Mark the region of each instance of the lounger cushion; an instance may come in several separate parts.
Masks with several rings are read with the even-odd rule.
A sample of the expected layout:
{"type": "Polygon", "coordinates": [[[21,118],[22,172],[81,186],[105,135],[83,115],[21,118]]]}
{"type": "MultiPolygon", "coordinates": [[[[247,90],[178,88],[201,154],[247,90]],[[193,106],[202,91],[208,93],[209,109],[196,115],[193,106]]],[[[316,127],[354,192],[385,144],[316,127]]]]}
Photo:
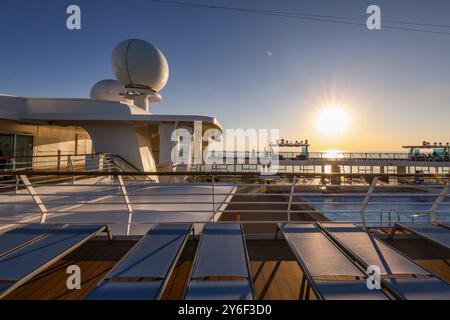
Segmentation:
{"type": "Polygon", "coordinates": [[[394,274],[421,274],[428,275],[428,272],[381,241],[370,235],[366,232],[352,224],[332,224],[322,223],[321,225],[327,229],[331,234],[336,239],[368,265],[374,265],[380,267],[380,271],[381,275],[394,274]]]}
{"type": "Polygon", "coordinates": [[[408,300],[450,300],[450,285],[444,282],[437,278],[428,278],[424,279],[387,279],[385,280],[392,289],[401,295],[408,300]]]}
{"type": "Polygon", "coordinates": [[[148,235],[146,235],[120,265],[112,271],[108,278],[123,278],[142,277],[165,278],[170,267],[191,228],[191,224],[158,224],[154,229],[150,230],[148,235]]]}
{"type": "Polygon", "coordinates": [[[46,234],[62,226],[62,224],[32,224],[20,227],[19,227],[1,234],[0,235],[0,256],[12,250],[46,234]]]}
{"type": "Polygon", "coordinates": [[[110,281],[104,282],[93,291],[88,297],[89,300],[154,300],[158,294],[158,293],[163,282],[164,281],[160,280],[159,281],[137,282],[122,282],[110,281]]]}
{"type": "Polygon", "coordinates": [[[363,276],[362,272],[355,267],[355,266],[317,227],[312,224],[289,225],[279,226],[288,241],[294,249],[296,254],[301,260],[307,270],[312,277],[323,276],[363,276]]]}
{"type": "Polygon", "coordinates": [[[54,231],[48,235],[39,240],[21,248],[4,257],[0,258],[0,280],[5,280],[16,281],[31,273],[51,260],[62,254],[67,250],[104,228],[104,226],[94,225],[95,226],[79,225],[70,225],[54,231]]]}
{"type": "Polygon", "coordinates": [[[252,300],[253,298],[252,290],[248,280],[224,281],[195,281],[191,281],[189,289],[185,298],[187,300],[252,300]]]}
{"type": "Polygon", "coordinates": [[[243,239],[241,226],[238,224],[208,224],[203,231],[202,239],[200,244],[198,260],[191,278],[214,276],[233,276],[248,277],[248,273],[246,261],[247,259],[243,239]]]}
{"type": "Polygon", "coordinates": [[[10,287],[10,286],[14,284],[12,283],[1,283],[0,286],[0,293],[4,291],[10,287]]]}
{"type": "Polygon", "coordinates": [[[388,300],[387,296],[379,289],[373,289],[371,290],[367,287],[366,280],[352,281],[330,281],[315,281],[315,285],[322,296],[325,300],[388,300]]]}

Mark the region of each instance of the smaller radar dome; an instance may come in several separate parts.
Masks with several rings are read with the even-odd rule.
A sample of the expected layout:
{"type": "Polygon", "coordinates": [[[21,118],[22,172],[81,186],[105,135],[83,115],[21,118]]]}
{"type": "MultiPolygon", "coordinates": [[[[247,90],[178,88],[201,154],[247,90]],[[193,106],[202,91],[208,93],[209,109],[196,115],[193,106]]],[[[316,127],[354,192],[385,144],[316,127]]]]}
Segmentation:
{"type": "Polygon", "coordinates": [[[98,82],[91,88],[90,95],[91,99],[97,100],[116,101],[120,102],[126,100],[120,96],[120,93],[125,93],[125,88],[116,80],[110,79],[106,79],[98,82]]]}
{"type": "Polygon", "coordinates": [[[118,81],[127,88],[132,88],[149,89],[158,92],[166,85],[169,75],[169,68],[168,63],[164,55],[158,48],[146,41],[138,39],[130,39],[124,41],[117,45],[112,54],[112,67],[118,81]]]}

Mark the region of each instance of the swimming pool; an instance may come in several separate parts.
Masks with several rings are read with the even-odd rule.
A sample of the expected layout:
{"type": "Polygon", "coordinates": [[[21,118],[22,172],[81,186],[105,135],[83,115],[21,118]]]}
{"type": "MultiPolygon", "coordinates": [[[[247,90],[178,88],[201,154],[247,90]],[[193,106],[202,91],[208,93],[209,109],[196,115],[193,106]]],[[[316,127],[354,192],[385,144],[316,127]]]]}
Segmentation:
{"type": "MultiPolygon", "coordinates": [[[[403,194],[381,195],[373,194],[365,211],[366,222],[410,221],[428,221],[428,214],[434,202],[437,198],[437,194],[423,195],[403,194]]],[[[361,221],[360,212],[365,196],[364,194],[346,195],[311,195],[302,195],[303,200],[310,203],[316,210],[321,212],[330,219],[336,221],[361,221]]],[[[438,220],[445,221],[450,221],[450,196],[447,196],[445,200],[440,204],[437,210],[437,214],[438,220]]]]}

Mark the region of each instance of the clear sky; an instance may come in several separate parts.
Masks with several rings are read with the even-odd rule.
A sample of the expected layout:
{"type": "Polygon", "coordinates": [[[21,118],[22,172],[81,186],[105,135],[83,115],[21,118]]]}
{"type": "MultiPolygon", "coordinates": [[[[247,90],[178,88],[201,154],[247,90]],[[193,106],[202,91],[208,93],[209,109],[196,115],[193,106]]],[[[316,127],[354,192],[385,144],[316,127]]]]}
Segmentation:
{"type": "MultiPolygon", "coordinates": [[[[336,149],[352,151],[370,150],[374,151],[399,150],[402,145],[424,141],[450,141],[450,35],[411,32],[387,29],[372,32],[363,26],[338,24],[236,12],[155,4],[145,0],[47,1],[2,0],[0,4],[0,92],[24,96],[69,97],[88,97],[91,86],[100,79],[114,78],[109,57],[115,45],[128,38],[140,38],[152,42],[164,52],[170,64],[170,77],[167,86],[162,90],[163,102],[151,106],[154,113],[215,115],[225,128],[280,128],[283,139],[309,139],[313,150],[336,149]],[[339,105],[349,117],[348,126],[338,133],[329,132],[316,124],[317,117],[323,108],[339,105]],[[82,29],[77,31],[66,30],[66,6],[77,3],[82,9],[82,29]]],[[[346,0],[338,1],[310,0],[306,1],[288,0],[188,0],[192,2],[278,11],[298,11],[316,14],[365,18],[367,5],[378,4],[382,11],[382,21],[391,20],[450,25],[450,0],[417,1],[407,0],[386,1],[346,0]]],[[[450,32],[450,28],[440,28],[445,32],[450,32]]]]}

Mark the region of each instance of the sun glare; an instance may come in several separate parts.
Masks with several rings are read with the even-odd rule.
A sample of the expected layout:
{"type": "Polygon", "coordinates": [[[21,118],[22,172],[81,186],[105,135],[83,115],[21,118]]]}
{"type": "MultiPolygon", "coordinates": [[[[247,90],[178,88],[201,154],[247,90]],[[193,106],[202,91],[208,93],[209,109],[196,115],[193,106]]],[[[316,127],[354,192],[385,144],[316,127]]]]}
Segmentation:
{"type": "Polygon", "coordinates": [[[328,136],[335,135],[339,135],[345,132],[348,127],[350,123],[350,118],[348,112],[344,109],[340,107],[328,107],[321,110],[317,116],[316,121],[316,126],[319,131],[323,134],[328,136]]]}

